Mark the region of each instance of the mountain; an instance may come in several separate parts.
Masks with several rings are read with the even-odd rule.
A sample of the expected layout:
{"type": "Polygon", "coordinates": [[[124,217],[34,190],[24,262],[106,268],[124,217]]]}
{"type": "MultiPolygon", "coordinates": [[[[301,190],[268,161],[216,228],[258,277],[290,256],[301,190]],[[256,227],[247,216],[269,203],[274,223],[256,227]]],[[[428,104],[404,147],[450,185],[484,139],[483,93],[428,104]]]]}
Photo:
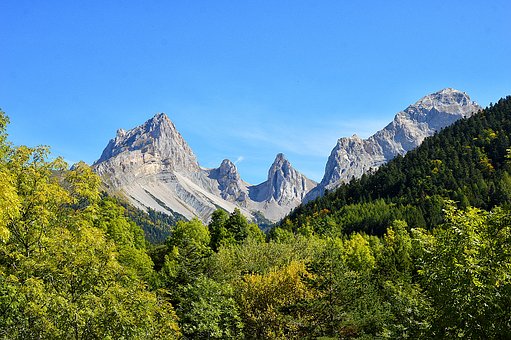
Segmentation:
{"type": "Polygon", "coordinates": [[[362,231],[372,234],[382,234],[394,220],[405,220],[410,227],[423,227],[431,228],[441,223],[444,215],[443,199],[454,201],[460,209],[472,206],[488,210],[497,205],[511,207],[511,95],[466,119],[459,120],[432,136],[425,139],[421,145],[402,156],[398,156],[372,173],[366,174],[358,179],[342,185],[311,202],[300,206],[290,214],[288,224],[296,228],[303,226],[311,227],[317,231],[327,225],[338,226],[343,232],[362,231]],[[312,220],[316,221],[312,224],[308,223],[312,220]]]}
{"type": "Polygon", "coordinates": [[[195,155],[168,117],[164,114],[158,114],[142,125],[128,131],[121,129],[117,130],[116,137],[108,143],[101,156],[94,164],[94,168],[99,175],[108,178],[108,182],[114,187],[120,187],[130,184],[134,179],[153,176],[168,177],[174,172],[185,173],[194,176],[200,174],[201,170],[195,155]]]}
{"type": "Polygon", "coordinates": [[[217,181],[220,192],[220,196],[225,200],[232,202],[237,202],[241,205],[245,203],[247,199],[247,191],[248,184],[242,181],[234,163],[227,159],[224,159],[219,168],[209,170],[208,177],[217,181]]]}
{"type": "Polygon", "coordinates": [[[300,203],[307,193],[318,184],[310,180],[294,169],[282,153],[279,153],[268,172],[268,180],[258,185],[250,188],[250,197],[255,201],[259,202],[264,201],[268,202],[273,201],[282,206],[288,206],[300,203]]]}
{"type": "Polygon", "coordinates": [[[326,164],[324,177],[319,185],[294,169],[283,154],[278,154],[270,167],[266,181],[257,185],[252,185],[242,180],[234,163],[226,159],[215,169],[203,169],[193,152],[167,115],[159,113],[143,124],[128,131],[119,129],[115,138],[110,141],[99,159],[94,163],[93,168],[103,179],[109,191],[123,196],[136,206],[143,209],[149,208],[174,216],[181,215],[188,219],[196,216],[204,221],[208,220],[214,210],[221,208],[231,212],[238,207],[244,215],[257,221],[277,221],[299,205],[323,195],[325,191],[334,189],[354,178],[359,178],[365,173],[375,170],[398,155],[402,155],[420,145],[423,140],[463,117],[469,117],[481,108],[465,94],[450,87],[424,97],[397,114],[391,123],[367,139],[355,136],[339,139],[326,164]]]}
{"type": "Polygon", "coordinates": [[[188,218],[198,217],[204,221],[208,220],[214,210],[221,208],[231,212],[237,207],[245,215],[255,220],[262,217],[272,222],[277,221],[299,205],[307,193],[317,185],[294,169],[283,154],[278,154],[268,173],[268,180],[258,185],[251,185],[242,180],[235,165],[231,161],[226,159],[216,169],[205,169],[200,166],[196,156],[166,114],[160,113],[143,124],[128,131],[119,129],[115,138],[110,141],[99,159],[94,163],[93,168],[102,178],[110,192],[123,196],[134,205],[142,209],[150,208],[173,216],[178,214],[188,218]]]}
{"type": "Polygon", "coordinates": [[[362,139],[356,136],[340,138],[331,153],[326,164],[324,177],[318,186],[306,196],[305,201],[309,201],[323,194],[326,189],[331,190],[343,183],[349,182],[353,178],[360,178],[364,173],[376,169],[398,155],[402,155],[420,145],[425,138],[432,135],[462,118],[469,117],[482,108],[471,100],[466,93],[451,88],[447,88],[426,96],[404,110],[396,114],[394,120],[384,128],[367,139],[362,139]]]}

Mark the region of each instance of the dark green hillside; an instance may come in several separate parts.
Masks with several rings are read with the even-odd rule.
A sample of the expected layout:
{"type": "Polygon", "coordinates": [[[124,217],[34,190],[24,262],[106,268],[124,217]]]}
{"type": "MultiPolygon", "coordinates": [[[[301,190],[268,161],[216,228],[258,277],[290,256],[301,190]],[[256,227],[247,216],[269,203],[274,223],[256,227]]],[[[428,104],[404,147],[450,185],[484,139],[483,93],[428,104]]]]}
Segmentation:
{"type": "Polygon", "coordinates": [[[320,233],[332,229],[332,225],[346,233],[359,230],[375,234],[383,234],[386,227],[395,219],[405,219],[411,226],[432,227],[442,222],[442,199],[454,200],[462,209],[468,206],[490,209],[497,205],[507,205],[511,200],[510,152],[511,118],[511,97],[509,96],[468,119],[461,120],[424,141],[421,146],[402,157],[398,157],[371,174],[366,175],[294,210],[281,226],[295,230],[313,229],[320,233]]]}
{"type": "Polygon", "coordinates": [[[48,147],[14,147],[8,143],[6,133],[7,117],[0,111],[0,339],[432,339],[508,339],[511,320],[509,309],[511,302],[511,210],[504,206],[487,211],[470,207],[459,209],[451,203],[442,203],[441,196],[460,195],[459,206],[471,203],[487,207],[509,200],[507,159],[509,98],[485,111],[478,117],[460,123],[426,142],[425,146],[405,157],[396,160],[373,175],[347,185],[295,213],[296,225],[288,218],[280,228],[274,228],[269,239],[237,210],[230,214],[219,208],[207,226],[197,219],[177,222],[171,229],[170,222],[123,206],[116,199],[101,195],[99,178],[83,161],[69,170],[63,159],[48,160],[48,147]],[[170,232],[164,244],[148,247],[142,227],[146,224],[149,229],[170,232]],[[358,230],[384,235],[379,237],[358,230]]]}

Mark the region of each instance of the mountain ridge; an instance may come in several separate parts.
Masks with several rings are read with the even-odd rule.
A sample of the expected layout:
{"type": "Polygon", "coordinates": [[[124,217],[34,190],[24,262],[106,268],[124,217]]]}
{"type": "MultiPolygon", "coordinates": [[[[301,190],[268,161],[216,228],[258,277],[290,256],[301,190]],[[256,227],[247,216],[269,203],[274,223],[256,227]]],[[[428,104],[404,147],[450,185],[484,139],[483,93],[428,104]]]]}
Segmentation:
{"type": "Polygon", "coordinates": [[[196,156],[167,115],[160,112],[142,124],[129,130],[118,129],[115,138],[110,140],[100,157],[93,165],[94,170],[103,178],[109,190],[122,193],[129,202],[142,209],[149,208],[169,214],[177,213],[187,218],[198,217],[204,221],[208,220],[214,210],[221,208],[230,212],[237,208],[246,216],[255,220],[261,215],[274,223],[299,205],[307,202],[342,184],[367,172],[376,169],[398,155],[402,155],[418,146],[426,138],[459,119],[470,116],[481,108],[466,93],[450,88],[445,88],[422,98],[396,114],[392,122],[366,140],[356,136],[339,138],[325,166],[325,174],[319,184],[309,179],[295,169],[282,153],[277,154],[268,171],[267,179],[260,184],[252,185],[242,180],[235,163],[225,158],[217,168],[207,169],[201,167],[196,156]]]}
{"type": "Polygon", "coordinates": [[[511,95],[465,119],[459,120],[435,134],[425,139],[422,144],[405,155],[396,157],[371,174],[365,174],[360,178],[345,184],[312,201],[297,207],[280,225],[292,226],[294,232],[303,226],[322,231],[328,219],[330,225],[347,233],[362,231],[368,234],[382,235],[387,227],[397,220],[405,221],[410,227],[431,228],[443,223],[445,199],[459,208],[475,207],[489,210],[498,205],[509,207],[511,202],[511,95]],[[317,221],[311,224],[311,220],[317,221]]]}
{"type": "Polygon", "coordinates": [[[459,119],[469,117],[482,108],[464,92],[450,88],[446,88],[423,97],[402,111],[398,112],[390,123],[367,139],[362,139],[356,135],[339,138],[328,159],[325,168],[325,173],[319,185],[306,196],[304,203],[324,194],[325,190],[332,190],[354,178],[359,178],[365,173],[376,169],[398,155],[402,155],[420,145],[425,138],[450,125],[459,119]]]}
{"type": "Polygon", "coordinates": [[[198,217],[204,221],[208,220],[213,211],[219,208],[232,212],[235,208],[239,208],[243,214],[255,220],[261,214],[272,222],[276,222],[300,203],[307,192],[314,188],[317,184],[294,169],[284,155],[279,153],[270,167],[267,180],[257,185],[251,185],[242,180],[234,163],[226,158],[218,168],[210,169],[201,168],[196,156],[166,114],[158,113],[143,124],[127,131],[122,129],[118,130],[115,138],[111,139],[99,159],[93,164],[93,168],[107,183],[107,188],[113,191],[122,193],[126,199],[136,206],[143,209],[151,208],[171,215],[176,212],[188,218],[198,217]]]}

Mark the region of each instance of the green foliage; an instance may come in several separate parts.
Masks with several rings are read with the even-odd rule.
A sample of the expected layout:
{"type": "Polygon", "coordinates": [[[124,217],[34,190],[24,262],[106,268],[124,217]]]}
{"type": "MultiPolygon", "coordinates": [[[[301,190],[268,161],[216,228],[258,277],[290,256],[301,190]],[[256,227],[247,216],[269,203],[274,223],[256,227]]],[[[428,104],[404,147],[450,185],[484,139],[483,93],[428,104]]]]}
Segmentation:
{"type": "Polygon", "coordinates": [[[179,292],[174,288],[183,286],[193,282],[205,270],[206,260],[212,253],[211,248],[209,248],[210,236],[208,228],[201,223],[198,219],[194,219],[188,222],[179,221],[174,228],[171,236],[166,243],[168,252],[165,256],[164,264],[160,272],[162,281],[164,286],[172,291],[170,293],[176,303],[179,299],[179,292]]]}
{"type": "Polygon", "coordinates": [[[245,216],[243,216],[240,210],[236,208],[230,215],[224,210],[220,209],[216,210],[213,214],[210,222],[208,226],[211,236],[211,248],[216,251],[223,245],[236,244],[240,244],[247,239],[253,239],[262,242],[265,240],[264,234],[256,224],[250,223],[247,220],[245,216]]]}
{"type": "Polygon", "coordinates": [[[221,209],[217,209],[211,216],[211,220],[208,226],[211,236],[211,246],[213,250],[217,251],[221,244],[231,243],[235,243],[233,238],[230,234],[226,227],[227,220],[229,219],[229,214],[225,210],[221,209]]]}
{"type": "Polygon", "coordinates": [[[379,265],[378,272],[385,278],[396,278],[408,281],[412,278],[411,277],[403,276],[411,274],[413,267],[412,252],[412,240],[408,231],[408,227],[404,221],[395,220],[384,236],[383,241],[384,243],[380,253],[378,255],[379,265]]]}
{"type": "Polygon", "coordinates": [[[308,318],[307,311],[299,307],[301,302],[314,298],[314,292],[309,290],[303,279],[310,276],[304,264],[294,261],[279,270],[275,270],[265,274],[247,274],[237,284],[237,300],[240,307],[245,328],[246,338],[253,339],[280,339],[299,338],[305,336],[302,324],[307,322],[308,318]]]}
{"type": "Polygon", "coordinates": [[[474,118],[460,122],[425,141],[424,146],[388,164],[372,175],[351,183],[302,208],[269,231],[268,238],[236,209],[232,214],[217,210],[207,226],[197,219],[177,222],[148,215],[99,192],[99,179],[85,163],[78,163],[70,171],[61,159],[48,160],[48,148],[11,147],[6,141],[5,126],[7,118],[0,112],[0,339],[195,339],[390,338],[443,338],[502,339],[509,338],[511,294],[511,175],[511,148],[508,137],[511,128],[509,97],[474,118]],[[168,236],[164,244],[148,245],[146,238],[168,236]]]}
{"type": "Polygon", "coordinates": [[[171,233],[171,228],[179,221],[183,221],[186,219],[181,215],[175,212],[174,211],[172,216],[166,214],[149,208],[147,211],[143,211],[130,204],[125,200],[114,197],[109,198],[125,208],[125,216],[130,220],[136,223],[143,231],[146,239],[149,243],[157,245],[164,243],[171,233]]]}
{"type": "Polygon", "coordinates": [[[10,241],[9,248],[14,248],[28,257],[37,249],[42,247],[41,241],[46,230],[50,230],[63,222],[63,212],[71,202],[70,193],[59,184],[59,178],[53,174],[62,171],[66,164],[59,158],[50,162],[45,161],[49,151],[47,147],[30,148],[22,146],[12,150],[6,163],[6,167],[12,179],[16,191],[16,195],[19,202],[19,213],[8,221],[7,226],[10,232],[10,241]]]}
{"type": "Polygon", "coordinates": [[[256,240],[249,240],[241,245],[229,245],[221,247],[218,252],[213,254],[210,259],[208,265],[208,274],[213,278],[218,281],[234,282],[247,273],[265,274],[276,268],[282,268],[294,261],[309,261],[314,255],[316,248],[321,241],[313,238],[307,239],[303,237],[294,237],[289,242],[283,243],[272,242],[266,243],[261,243],[256,240]]]}
{"type": "Polygon", "coordinates": [[[121,265],[115,258],[115,246],[100,230],[89,228],[76,233],[64,228],[57,228],[44,240],[45,251],[37,253],[37,259],[24,259],[17,264],[21,267],[17,280],[11,275],[12,284],[10,288],[15,290],[18,310],[10,313],[6,324],[9,336],[23,338],[101,338],[108,336],[115,338],[144,338],[146,333],[156,335],[160,332],[156,317],[162,317],[166,324],[174,327],[163,333],[167,335],[177,335],[177,326],[171,306],[161,301],[152,293],[146,291],[142,282],[129,273],[130,269],[121,265]]]}
{"type": "Polygon", "coordinates": [[[6,144],[4,133],[6,120],[1,113],[0,118],[0,141],[2,153],[0,157],[0,284],[0,338],[13,339],[94,339],[101,338],[166,339],[180,337],[180,332],[176,315],[172,306],[160,293],[148,290],[148,279],[152,274],[152,264],[145,250],[145,243],[141,229],[124,218],[122,208],[107,200],[102,200],[99,193],[99,179],[85,163],[79,163],[70,170],[66,170],[67,165],[59,158],[48,160],[49,151],[47,147],[30,148],[23,146],[14,148],[6,144]]]}
{"type": "Polygon", "coordinates": [[[383,235],[387,227],[396,219],[405,220],[410,227],[431,228],[443,223],[443,199],[454,200],[462,208],[469,206],[490,209],[495,205],[511,204],[509,192],[510,185],[509,176],[511,169],[509,162],[509,151],[511,147],[511,97],[507,97],[496,104],[467,119],[460,120],[427,139],[417,148],[407,153],[404,157],[399,156],[374,172],[340,187],[324,196],[297,208],[290,216],[295,232],[302,226],[312,226],[316,233],[325,234],[332,231],[337,234],[361,231],[376,235],[383,235]]]}
{"type": "Polygon", "coordinates": [[[428,233],[422,230],[415,231],[416,241],[420,250],[419,265],[420,282],[425,289],[435,311],[432,319],[431,336],[440,337],[493,338],[506,338],[509,334],[509,327],[511,320],[508,308],[511,302],[511,276],[509,275],[511,266],[511,252],[509,251],[511,242],[511,216],[509,211],[497,209],[490,213],[471,208],[467,211],[460,211],[451,206],[446,215],[447,222],[432,233],[428,233]]]}
{"type": "Polygon", "coordinates": [[[183,332],[186,337],[198,339],[238,339],[243,338],[243,324],[241,320],[239,308],[233,296],[233,288],[228,284],[220,284],[208,278],[201,276],[193,284],[189,284],[184,287],[182,295],[182,302],[180,306],[181,315],[180,322],[183,332]]]}
{"type": "Polygon", "coordinates": [[[314,319],[310,326],[309,332],[313,334],[343,337],[357,337],[367,334],[374,336],[381,335],[385,321],[392,316],[385,307],[377,286],[371,275],[375,262],[373,253],[366,238],[359,234],[355,234],[352,238],[346,240],[336,239],[327,239],[322,251],[310,264],[310,270],[315,276],[308,282],[318,293],[318,297],[311,301],[307,307],[314,314],[314,319]]]}
{"type": "Polygon", "coordinates": [[[175,225],[172,231],[171,237],[169,237],[166,243],[169,248],[175,247],[182,248],[190,247],[195,248],[200,252],[204,252],[208,249],[211,238],[208,229],[199,219],[195,218],[188,222],[180,221],[175,225]]]}

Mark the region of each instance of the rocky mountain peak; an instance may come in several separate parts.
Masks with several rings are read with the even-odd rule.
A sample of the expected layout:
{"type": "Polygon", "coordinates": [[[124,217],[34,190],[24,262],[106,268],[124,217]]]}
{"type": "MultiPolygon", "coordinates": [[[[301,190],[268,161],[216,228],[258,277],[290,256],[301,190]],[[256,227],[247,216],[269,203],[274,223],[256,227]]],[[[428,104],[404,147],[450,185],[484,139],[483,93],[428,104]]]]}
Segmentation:
{"type": "Polygon", "coordinates": [[[446,88],[426,96],[397,114],[394,121],[398,123],[403,121],[410,120],[408,125],[420,123],[426,123],[430,129],[437,130],[447,126],[451,124],[458,119],[468,117],[480,110],[481,108],[476,102],[472,101],[466,93],[450,88],[446,88]]]}
{"type": "Polygon", "coordinates": [[[245,185],[241,179],[237,169],[234,163],[227,159],[224,159],[220,165],[220,167],[215,169],[209,170],[209,175],[208,177],[218,182],[218,189],[222,198],[228,201],[241,203],[245,201],[247,197],[247,190],[245,185]]]}
{"type": "Polygon", "coordinates": [[[309,194],[305,201],[311,200],[321,194],[326,189],[331,189],[354,178],[358,178],[371,169],[376,169],[399,154],[402,155],[420,145],[425,138],[432,135],[443,128],[450,125],[459,119],[468,117],[480,110],[480,106],[476,103],[465,93],[452,88],[446,88],[423,97],[396,115],[393,121],[384,128],[367,139],[362,139],[355,135],[345,138],[340,138],[330,155],[325,168],[325,174],[319,186],[309,194]]]}
{"type": "Polygon", "coordinates": [[[268,173],[268,180],[258,185],[250,185],[242,180],[234,163],[227,159],[223,160],[217,169],[205,169],[200,167],[196,157],[167,115],[159,113],[139,126],[129,130],[118,129],[114,138],[110,140],[98,161],[94,163],[93,168],[105,181],[105,185],[115,193],[120,193],[138,207],[155,209],[169,214],[177,213],[188,218],[196,216],[207,222],[214,210],[220,208],[230,211],[237,207],[248,217],[258,218],[262,216],[272,221],[277,221],[300,203],[305,194],[313,188],[316,184],[294,170],[283,154],[278,154],[268,173]]]}
{"type": "Polygon", "coordinates": [[[283,161],[287,160],[284,154],[282,153],[278,153],[276,156],[275,161],[283,161]]]}
{"type": "Polygon", "coordinates": [[[236,167],[234,163],[227,159],[224,159],[219,167],[215,169],[210,170],[210,174],[209,177],[218,180],[221,185],[222,186],[231,182],[235,182],[240,180],[240,176],[236,167]]]}
{"type": "Polygon", "coordinates": [[[142,126],[142,131],[147,134],[156,139],[167,139],[172,140],[178,142],[184,141],[184,140],[178,131],[173,123],[165,113],[158,113],[152,118],[145,122],[142,126]]]}
{"type": "Polygon", "coordinates": [[[115,138],[110,141],[104,150],[100,158],[93,165],[98,166],[102,163],[113,161],[118,168],[131,171],[143,167],[139,171],[146,172],[165,171],[174,170],[199,171],[199,166],[196,157],[174,125],[165,113],[158,113],[143,124],[127,131],[123,129],[118,129],[115,138]]]}
{"type": "Polygon", "coordinates": [[[306,193],[316,186],[316,183],[294,169],[291,164],[282,153],[278,153],[268,172],[268,177],[267,181],[255,187],[250,196],[257,201],[274,201],[281,205],[285,205],[291,202],[299,202],[302,200],[306,193]]]}
{"type": "Polygon", "coordinates": [[[238,174],[237,169],[234,163],[228,159],[224,159],[221,164],[219,168],[220,172],[227,174],[231,174],[239,177],[238,174]]]}
{"type": "Polygon", "coordinates": [[[435,106],[440,107],[445,105],[450,106],[454,104],[458,104],[462,108],[470,105],[474,105],[478,106],[476,102],[471,101],[469,96],[464,92],[451,88],[445,88],[441,90],[431,94],[427,95],[420,99],[417,103],[411,106],[418,106],[430,109],[435,106]]]}
{"type": "Polygon", "coordinates": [[[285,158],[284,154],[281,153],[277,154],[277,155],[268,172],[268,181],[272,180],[275,176],[280,176],[283,178],[287,178],[291,175],[291,171],[294,171],[289,161],[285,158]]]}
{"type": "Polygon", "coordinates": [[[196,216],[207,222],[213,211],[220,207],[232,212],[238,206],[246,216],[263,216],[272,221],[277,221],[298,205],[320,195],[327,189],[333,189],[342,183],[358,177],[371,169],[375,169],[399,154],[403,154],[417,146],[427,137],[458,119],[470,116],[481,108],[465,93],[451,88],[447,88],[426,96],[397,114],[392,122],[369,138],[363,139],[356,135],[339,139],[328,160],[322,182],[318,185],[294,169],[291,164],[282,153],[277,154],[267,173],[267,180],[257,185],[250,185],[242,180],[234,163],[225,158],[216,169],[204,169],[199,166],[196,156],[166,114],[159,113],[141,125],[129,130],[119,129],[111,140],[94,166],[94,170],[103,177],[108,188],[123,195],[138,207],[155,209],[170,214],[176,212],[188,218],[196,216]]]}
{"type": "Polygon", "coordinates": [[[125,130],[121,128],[117,130],[116,134],[116,138],[123,138],[126,134],[126,130],[125,130]]]}

